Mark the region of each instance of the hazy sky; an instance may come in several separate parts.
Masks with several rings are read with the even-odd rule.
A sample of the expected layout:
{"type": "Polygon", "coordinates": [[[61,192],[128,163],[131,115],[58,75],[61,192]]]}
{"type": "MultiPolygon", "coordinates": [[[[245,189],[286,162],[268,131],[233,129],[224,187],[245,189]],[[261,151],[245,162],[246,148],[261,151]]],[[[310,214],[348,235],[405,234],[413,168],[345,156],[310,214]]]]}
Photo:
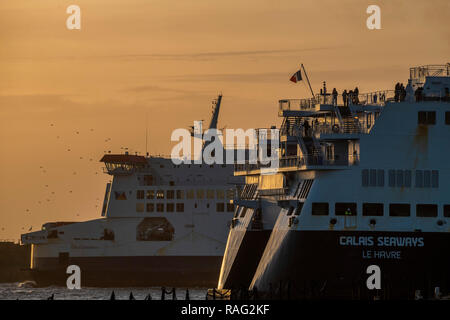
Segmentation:
{"type": "Polygon", "coordinates": [[[224,95],[219,127],[235,128],[267,127],[280,122],[276,115],[278,99],[309,97],[305,84],[292,84],[289,79],[302,62],[307,69],[313,88],[318,92],[323,80],[340,91],[358,85],[360,92],[392,88],[397,81],[407,82],[409,66],[444,63],[450,61],[450,0],[390,0],[386,1],[322,0],[226,0],[147,0],[71,0],[3,0],[0,6],[0,239],[16,238],[31,227],[36,230],[46,221],[86,220],[99,217],[106,183],[110,177],[102,173],[100,158],[105,151],[122,152],[124,147],[144,153],[146,118],[149,126],[149,152],[169,154],[171,149],[170,135],[173,129],[191,126],[194,120],[210,120],[211,100],[221,91],[224,95]],[[81,7],[81,30],[67,30],[66,25],[66,7],[75,3],[81,7]],[[367,30],[366,25],[366,7],[375,3],[381,7],[381,30],[367,30]]]}

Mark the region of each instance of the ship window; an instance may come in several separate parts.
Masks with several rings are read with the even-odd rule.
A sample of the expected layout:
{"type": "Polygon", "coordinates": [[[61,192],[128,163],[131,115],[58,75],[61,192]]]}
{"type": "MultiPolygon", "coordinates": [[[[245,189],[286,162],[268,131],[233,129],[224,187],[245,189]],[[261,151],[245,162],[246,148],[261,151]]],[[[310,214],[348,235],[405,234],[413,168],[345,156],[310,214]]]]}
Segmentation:
{"type": "Polygon", "coordinates": [[[435,170],[432,170],[431,175],[431,184],[432,188],[438,188],[439,186],[439,171],[435,170]]]}
{"type": "Polygon", "coordinates": [[[444,217],[450,217],[450,205],[444,205],[444,217]]]}
{"type": "Polygon", "coordinates": [[[299,202],[297,205],[297,207],[294,213],[294,215],[298,216],[299,215],[300,215],[302,209],[304,204],[303,202],[299,202]]]}
{"type": "Polygon", "coordinates": [[[357,204],[355,203],[335,203],[335,214],[336,216],[340,216],[345,215],[346,211],[348,211],[349,208],[350,210],[350,215],[352,216],[356,216],[357,214],[357,204]]]}
{"type": "Polygon", "coordinates": [[[427,124],[431,124],[434,125],[436,122],[436,112],[434,111],[429,111],[431,112],[427,112],[427,124]]]}
{"type": "Polygon", "coordinates": [[[164,199],[164,191],[162,190],[157,190],[156,197],[158,199],[164,199]]]}
{"type": "Polygon", "coordinates": [[[147,203],[146,206],[147,212],[153,212],[154,210],[154,204],[152,203],[147,203]]]}
{"type": "Polygon", "coordinates": [[[426,124],[426,112],[423,111],[419,111],[418,114],[418,124],[426,124]]]}
{"type": "Polygon", "coordinates": [[[176,185],[175,184],[175,182],[173,181],[169,181],[169,185],[172,186],[176,185]]]}
{"type": "Polygon", "coordinates": [[[418,124],[425,125],[434,125],[436,122],[436,112],[434,111],[419,111],[418,114],[418,124]]]}
{"type": "Polygon", "coordinates": [[[162,203],[157,203],[157,207],[156,205],[157,212],[163,212],[164,210],[164,204],[162,203]]]}
{"type": "Polygon", "coordinates": [[[142,220],[138,225],[136,229],[136,241],[172,241],[174,234],[174,228],[166,218],[162,217],[147,217],[142,220]]]}
{"type": "Polygon", "coordinates": [[[384,187],[384,170],[380,169],[378,170],[377,171],[377,186],[380,187],[384,187]]]}
{"type": "Polygon", "coordinates": [[[388,181],[389,187],[395,187],[395,170],[390,170],[388,171],[389,179],[389,183],[388,181]]]}
{"type": "Polygon", "coordinates": [[[118,200],[127,200],[126,193],[124,192],[118,191],[120,192],[115,191],[114,193],[115,195],[115,199],[118,200]]]}
{"type": "Polygon", "coordinates": [[[382,203],[363,203],[363,216],[383,216],[384,206],[382,203]]]}
{"type": "Polygon", "coordinates": [[[421,170],[416,170],[415,185],[416,188],[422,188],[423,186],[423,171],[421,170]]]}
{"type": "Polygon", "coordinates": [[[369,179],[369,184],[371,187],[375,187],[377,183],[376,181],[377,179],[377,171],[374,169],[370,169],[369,174],[370,172],[369,179]]]}
{"type": "Polygon", "coordinates": [[[247,207],[243,207],[240,214],[240,218],[246,217],[245,216],[247,211],[247,207]]]}
{"type": "Polygon", "coordinates": [[[177,203],[176,206],[176,212],[184,212],[184,203],[177,203]]]}
{"type": "Polygon", "coordinates": [[[184,190],[177,190],[176,193],[176,198],[179,199],[184,199],[184,190]]]}
{"type": "Polygon", "coordinates": [[[424,187],[427,188],[431,187],[431,172],[428,170],[424,170],[424,180],[423,178],[424,182],[424,187]]]}
{"type": "Polygon", "coordinates": [[[224,207],[225,207],[224,203],[216,203],[216,211],[219,212],[224,212],[224,207]]]}
{"type": "Polygon", "coordinates": [[[446,111],[448,112],[445,112],[445,123],[446,125],[450,125],[450,111],[446,111]]]}
{"type": "Polygon", "coordinates": [[[145,204],[143,203],[136,203],[136,211],[139,212],[144,212],[145,204]]]}
{"type": "Polygon", "coordinates": [[[402,187],[404,186],[403,171],[404,170],[396,170],[396,186],[398,187],[402,187]]]}
{"type": "Polygon", "coordinates": [[[234,189],[228,189],[227,192],[227,199],[229,199],[229,200],[234,198],[234,189]]]}
{"type": "Polygon", "coordinates": [[[362,185],[363,187],[367,187],[369,184],[369,170],[367,169],[363,169],[362,172],[362,185]]]}
{"type": "Polygon", "coordinates": [[[224,190],[222,190],[218,189],[217,191],[216,189],[216,193],[217,199],[224,199],[224,190]]]}
{"type": "Polygon", "coordinates": [[[234,212],[234,204],[232,203],[227,203],[227,212],[234,212]]]}
{"type": "Polygon", "coordinates": [[[203,199],[204,197],[204,190],[202,189],[197,189],[196,192],[197,199],[203,199]]]}
{"type": "Polygon", "coordinates": [[[411,170],[405,170],[404,173],[404,186],[410,188],[411,186],[412,179],[412,175],[411,170]]]}
{"type": "Polygon", "coordinates": [[[190,199],[194,199],[194,190],[190,189],[192,190],[188,190],[187,193],[187,198],[190,199]]]}
{"type": "Polygon", "coordinates": [[[147,190],[146,193],[146,198],[149,199],[154,199],[154,192],[155,194],[154,190],[147,190]]]}
{"type": "Polygon", "coordinates": [[[175,193],[175,191],[173,190],[167,190],[167,199],[174,199],[175,193]]]}
{"type": "Polygon", "coordinates": [[[145,195],[144,190],[137,190],[137,199],[144,199],[145,195]]]}
{"type": "Polygon", "coordinates": [[[312,215],[323,216],[325,216],[329,214],[329,204],[327,203],[312,203],[312,215]]]}
{"type": "Polygon", "coordinates": [[[166,206],[166,212],[174,212],[174,203],[167,203],[166,206]]]}
{"type": "Polygon", "coordinates": [[[149,186],[153,185],[153,176],[151,175],[144,175],[144,185],[149,186]]]}
{"type": "Polygon", "coordinates": [[[437,217],[438,210],[438,206],[434,204],[417,204],[416,207],[416,216],[419,217],[437,217]]]}
{"type": "Polygon", "coordinates": [[[197,203],[195,203],[194,206],[194,208],[197,208],[197,203]]]}
{"type": "Polygon", "coordinates": [[[405,217],[410,216],[410,204],[390,204],[389,207],[389,215],[395,217],[405,217]]]}
{"type": "Polygon", "coordinates": [[[215,191],[216,190],[207,190],[207,198],[210,199],[214,199],[215,191]]]}
{"type": "Polygon", "coordinates": [[[294,210],[294,207],[292,206],[290,206],[287,212],[287,216],[291,216],[294,210]]]}

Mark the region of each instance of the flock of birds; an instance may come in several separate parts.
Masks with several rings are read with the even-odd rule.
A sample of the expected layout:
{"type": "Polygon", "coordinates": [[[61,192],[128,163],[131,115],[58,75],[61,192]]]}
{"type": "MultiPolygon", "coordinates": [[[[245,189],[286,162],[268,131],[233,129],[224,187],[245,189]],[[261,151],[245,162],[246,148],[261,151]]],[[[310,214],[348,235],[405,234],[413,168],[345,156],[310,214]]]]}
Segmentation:
{"type": "MultiPolygon", "coordinates": [[[[50,180],[51,167],[47,167],[41,164],[38,169],[43,176],[40,178],[46,184],[43,184],[44,192],[45,196],[44,196],[34,204],[37,207],[50,204],[56,200],[56,190],[58,190],[58,195],[66,192],[71,196],[75,194],[75,191],[70,186],[68,191],[64,191],[59,186],[55,184],[51,185],[50,180]]],[[[72,148],[67,142],[63,142],[65,138],[60,134],[55,136],[58,141],[62,142],[63,147],[67,153],[73,154],[75,152],[72,148]]],[[[82,161],[87,161],[87,163],[92,165],[98,161],[98,155],[94,156],[90,155],[84,155],[77,158],[82,161]]],[[[35,209],[33,210],[29,207],[24,209],[26,215],[31,215],[35,211],[41,211],[35,209]]],[[[109,148],[112,139],[108,137],[103,139],[105,143],[107,143],[106,147],[109,148]]],[[[21,227],[22,231],[30,231],[34,230],[32,224],[29,228],[21,227]]],[[[100,205],[100,198],[96,198],[95,208],[98,209],[100,205]]],[[[80,131],[74,131],[75,137],[83,135],[80,131]]],[[[98,175],[102,172],[99,172],[99,167],[98,166],[93,174],[98,175]]],[[[55,124],[51,122],[50,126],[52,129],[56,128],[55,124]]],[[[93,128],[86,131],[89,134],[94,132],[93,128]]],[[[72,175],[76,175],[79,173],[76,171],[72,171],[72,175]]],[[[128,148],[122,147],[123,151],[128,151],[128,148]]],[[[1,226],[1,231],[5,231],[5,227],[1,226]]],[[[104,153],[111,153],[111,151],[104,151],[104,153]]],[[[80,214],[76,212],[76,216],[80,217],[80,214]]]]}

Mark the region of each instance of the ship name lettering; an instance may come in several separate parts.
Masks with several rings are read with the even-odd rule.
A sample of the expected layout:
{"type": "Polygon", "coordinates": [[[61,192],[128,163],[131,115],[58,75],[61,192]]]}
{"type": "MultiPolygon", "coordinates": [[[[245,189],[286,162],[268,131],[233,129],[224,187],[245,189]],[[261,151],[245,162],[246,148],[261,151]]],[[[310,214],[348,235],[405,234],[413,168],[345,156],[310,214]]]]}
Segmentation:
{"type": "Polygon", "coordinates": [[[424,241],[423,237],[392,237],[387,236],[383,237],[378,237],[377,242],[378,246],[392,247],[423,247],[424,245],[424,241]]]}
{"type": "Polygon", "coordinates": [[[374,244],[374,240],[372,236],[341,236],[339,239],[339,244],[343,246],[371,246],[374,244]]]}

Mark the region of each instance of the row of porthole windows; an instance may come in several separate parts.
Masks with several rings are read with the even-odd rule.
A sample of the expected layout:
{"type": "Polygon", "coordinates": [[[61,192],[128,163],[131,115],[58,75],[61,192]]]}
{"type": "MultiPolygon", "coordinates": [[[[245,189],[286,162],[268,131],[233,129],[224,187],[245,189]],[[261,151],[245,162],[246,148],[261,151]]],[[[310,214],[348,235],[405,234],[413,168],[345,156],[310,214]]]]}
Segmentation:
{"type": "MultiPolygon", "coordinates": [[[[185,208],[184,203],[165,203],[167,204],[161,203],[136,203],[136,211],[139,212],[184,212],[185,208]]],[[[225,203],[221,202],[222,203],[216,203],[216,212],[225,212],[225,203]]],[[[234,212],[234,204],[230,203],[226,203],[226,212],[234,212]]],[[[206,206],[207,210],[210,207],[208,202],[206,206]]],[[[195,208],[199,207],[195,202],[194,207],[195,208]]]]}
{"type": "MultiPolygon", "coordinates": [[[[394,217],[409,217],[411,214],[411,204],[391,203],[389,206],[389,216],[394,217]]],[[[416,217],[438,217],[438,204],[416,204],[416,217]]],[[[362,206],[363,211],[362,216],[384,216],[384,203],[363,203],[362,206]]],[[[356,216],[357,214],[357,203],[335,203],[335,216],[341,216],[345,215],[356,216]]],[[[325,216],[329,215],[329,203],[315,202],[317,203],[312,203],[312,215],[317,216],[325,216]]],[[[450,217],[450,204],[443,205],[443,213],[444,217],[450,217]]]]}
{"type": "MultiPolygon", "coordinates": [[[[436,111],[419,111],[418,114],[418,124],[425,125],[435,125],[436,123],[436,111]]],[[[450,111],[446,111],[445,114],[445,123],[446,125],[450,125],[450,111]]]]}
{"type": "Polygon", "coordinates": [[[208,189],[206,190],[202,189],[190,189],[186,191],[184,190],[136,190],[136,198],[140,200],[141,199],[185,199],[185,197],[188,199],[225,199],[225,195],[227,199],[233,199],[234,194],[234,190],[232,189],[225,190],[221,189],[213,190],[215,189],[208,189]]]}
{"type": "MultiPolygon", "coordinates": [[[[439,188],[439,170],[415,170],[415,188],[439,188]]],[[[388,170],[388,187],[403,187],[410,188],[412,185],[412,170],[392,170],[388,170]]],[[[384,187],[385,183],[385,170],[381,169],[362,169],[362,187],[384,187]]]]}

